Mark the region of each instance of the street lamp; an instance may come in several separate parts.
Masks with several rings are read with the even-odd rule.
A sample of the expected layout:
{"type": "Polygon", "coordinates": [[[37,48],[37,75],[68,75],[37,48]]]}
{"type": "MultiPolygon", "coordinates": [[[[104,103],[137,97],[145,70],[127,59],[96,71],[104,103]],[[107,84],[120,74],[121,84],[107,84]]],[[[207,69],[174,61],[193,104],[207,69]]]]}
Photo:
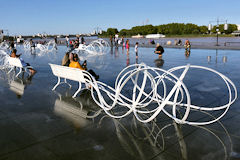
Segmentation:
{"type": "Polygon", "coordinates": [[[224,22],[225,22],[224,27],[225,32],[227,29],[228,31],[228,27],[227,20],[221,20],[221,21],[218,19],[215,21],[209,21],[208,29],[209,31],[210,32],[212,28],[212,24],[210,23],[214,23],[218,24],[216,25],[217,39],[216,46],[219,46],[218,42],[218,38],[219,26],[219,22],[224,22]]]}

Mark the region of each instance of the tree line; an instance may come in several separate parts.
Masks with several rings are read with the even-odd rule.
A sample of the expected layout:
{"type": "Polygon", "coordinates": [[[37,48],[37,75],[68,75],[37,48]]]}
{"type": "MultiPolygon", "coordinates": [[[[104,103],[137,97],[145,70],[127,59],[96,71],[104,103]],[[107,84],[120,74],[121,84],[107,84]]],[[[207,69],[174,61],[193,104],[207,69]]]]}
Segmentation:
{"type": "MultiPolygon", "coordinates": [[[[123,29],[119,31],[118,30],[117,28],[108,28],[107,31],[103,31],[101,35],[102,36],[108,36],[112,35],[112,36],[118,33],[121,36],[131,36],[139,34],[141,35],[154,34],[158,34],[156,33],[167,35],[181,35],[196,34],[194,35],[203,34],[209,34],[208,27],[203,25],[201,26],[195,25],[197,24],[187,23],[188,24],[180,23],[170,23],[168,24],[164,24],[155,26],[151,25],[136,26],[131,28],[132,29],[123,29]]],[[[228,30],[224,30],[224,25],[222,24],[220,25],[219,26],[219,32],[227,34],[229,34],[238,29],[236,24],[228,24],[228,30]]],[[[209,32],[214,33],[218,32],[216,30],[216,28],[218,26],[213,26],[212,30],[209,32]]]]}

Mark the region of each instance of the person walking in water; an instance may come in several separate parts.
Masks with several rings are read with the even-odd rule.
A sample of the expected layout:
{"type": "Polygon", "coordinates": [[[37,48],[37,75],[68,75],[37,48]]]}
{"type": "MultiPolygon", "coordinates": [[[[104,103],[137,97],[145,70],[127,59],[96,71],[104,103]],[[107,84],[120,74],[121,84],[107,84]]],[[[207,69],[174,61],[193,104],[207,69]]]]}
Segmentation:
{"type": "Polygon", "coordinates": [[[57,37],[55,37],[54,39],[55,45],[54,43],[54,47],[57,51],[57,37]]]}
{"type": "Polygon", "coordinates": [[[128,40],[127,38],[126,43],[127,54],[129,54],[129,47],[130,49],[129,38],[128,40]]]}
{"type": "Polygon", "coordinates": [[[138,42],[136,42],[135,47],[136,59],[138,58],[138,42]]]}
{"type": "Polygon", "coordinates": [[[69,46],[69,37],[67,35],[66,38],[65,37],[66,40],[66,44],[68,48],[69,46]]]}

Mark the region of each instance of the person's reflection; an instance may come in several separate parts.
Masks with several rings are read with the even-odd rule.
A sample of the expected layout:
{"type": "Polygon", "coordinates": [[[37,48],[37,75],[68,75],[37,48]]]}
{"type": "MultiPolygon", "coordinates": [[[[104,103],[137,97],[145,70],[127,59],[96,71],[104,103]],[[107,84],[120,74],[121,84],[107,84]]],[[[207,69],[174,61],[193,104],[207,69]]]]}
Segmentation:
{"type": "Polygon", "coordinates": [[[138,58],[136,56],[136,62],[134,63],[138,64],[138,58]]]}
{"type": "Polygon", "coordinates": [[[129,54],[127,54],[127,57],[126,66],[129,66],[130,62],[129,54]]]}
{"type": "Polygon", "coordinates": [[[113,55],[113,47],[111,45],[110,54],[113,55]]]}
{"type": "Polygon", "coordinates": [[[225,63],[227,62],[227,56],[223,56],[222,60],[224,64],[225,63]]]}
{"type": "Polygon", "coordinates": [[[115,58],[118,57],[119,53],[118,51],[118,47],[115,47],[115,58]]]}
{"type": "Polygon", "coordinates": [[[154,60],[155,66],[159,68],[163,66],[164,62],[165,61],[161,58],[163,57],[156,59],[154,60]]]}
{"type": "Polygon", "coordinates": [[[211,61],[211,56],[207,56],[207,60],[209,64],[211,61]]]}
{"type": "Polygon", "coordinates": [[[185,55],[186,59],[188,59],[190,55],[190,50],[185,50],[185,55]]]}

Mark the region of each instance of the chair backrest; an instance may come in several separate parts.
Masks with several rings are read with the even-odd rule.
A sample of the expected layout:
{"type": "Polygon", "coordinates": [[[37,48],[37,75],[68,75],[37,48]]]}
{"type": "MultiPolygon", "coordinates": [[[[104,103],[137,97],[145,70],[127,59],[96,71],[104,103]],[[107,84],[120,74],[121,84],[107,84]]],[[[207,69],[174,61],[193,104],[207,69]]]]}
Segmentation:
{"type": "Polygon", "coordinates": [[[18,67],[23,68],[23,66],[19,58],[16,58],[8,57],[8,61],[9,65],[18,67]]]}
{"type": "Polygon", "coordinates": [[[71,80],[77,81],[85,83],[84,73],[82,72],[83,71],[77,68],[73,68],[59,65],[53,64],[49,64],[51,68],[54,75],[58,77],[65,78],[71,80]]]}

